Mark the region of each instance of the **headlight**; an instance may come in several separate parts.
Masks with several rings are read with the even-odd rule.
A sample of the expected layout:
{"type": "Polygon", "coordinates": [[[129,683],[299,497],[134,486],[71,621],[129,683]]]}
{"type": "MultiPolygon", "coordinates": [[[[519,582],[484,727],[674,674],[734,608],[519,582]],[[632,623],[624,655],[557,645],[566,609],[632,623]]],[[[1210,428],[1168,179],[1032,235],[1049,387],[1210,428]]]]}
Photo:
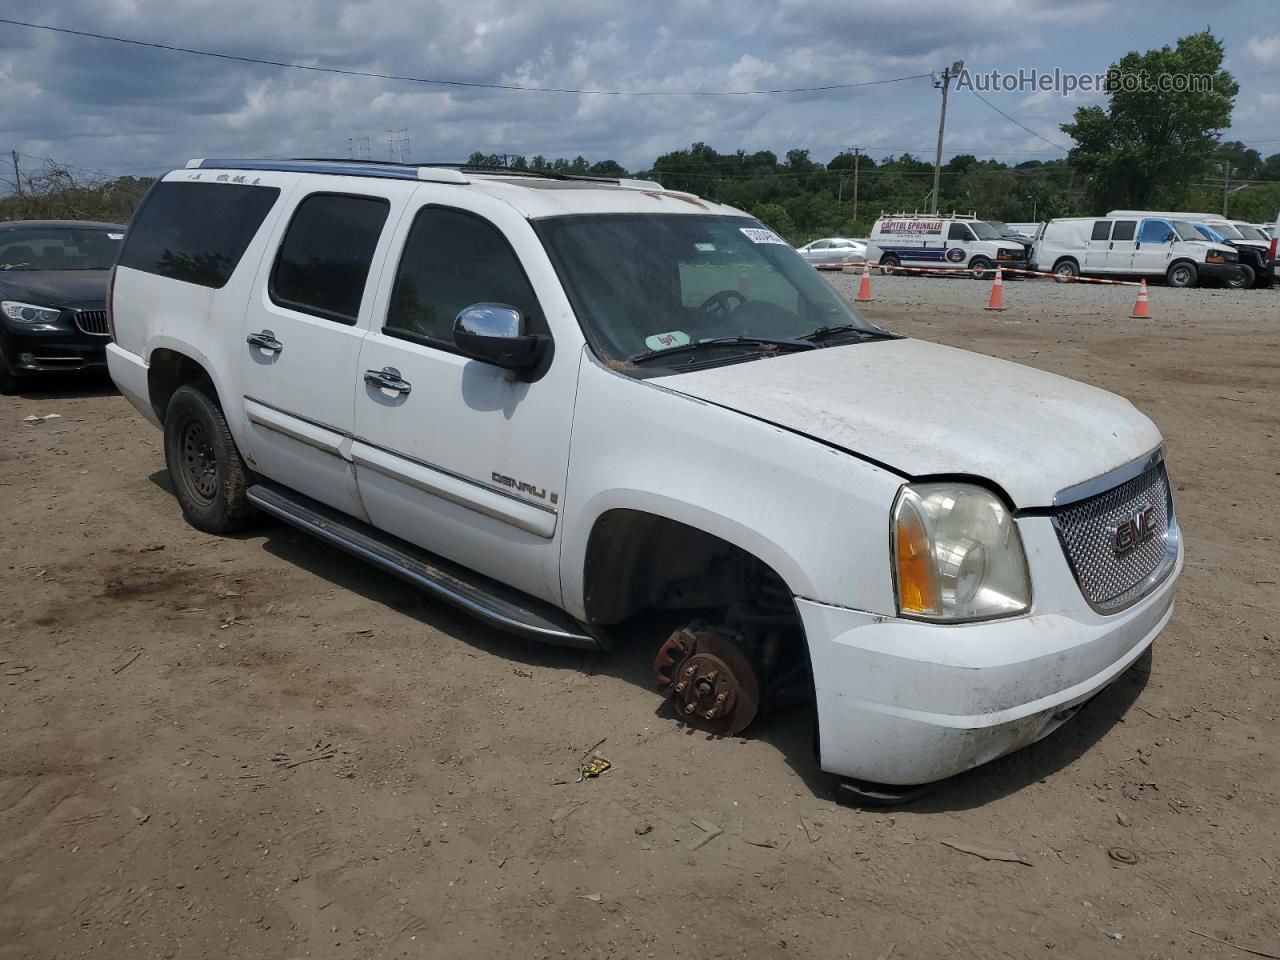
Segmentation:
{"type": "Polygon", "coordinates": [[[56,321],[59,317],[61,312],[59,309],[12,301],[1,301],[0,309],[7,318],[20,322],[35,323],[50,323],[56,321]]]}
{"type": "Polygon", "coordinates": [[[1013,518],[999,499],[980,486],[958,483],[927,483],[902,487],[894,507],[893,545],[898,611],[903,616],[936,621],[961,621],[1013,616],[1029,610],[1031,594],[1024,550],[1013,518]]]}

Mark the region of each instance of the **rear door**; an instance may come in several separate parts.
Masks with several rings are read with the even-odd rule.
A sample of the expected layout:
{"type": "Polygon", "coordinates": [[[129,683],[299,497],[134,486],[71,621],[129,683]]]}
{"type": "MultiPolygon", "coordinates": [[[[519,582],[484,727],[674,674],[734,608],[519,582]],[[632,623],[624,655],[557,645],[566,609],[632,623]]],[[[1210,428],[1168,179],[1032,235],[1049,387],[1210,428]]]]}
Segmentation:
{"type": "Polygon", "coordinates": [[[297,201],[288,218],[283,218],[253,290],[240,345],[244,412],[249,422],[247,452],[255,469],[267,477],[357,517],[366,517],[358,498],[350,450],[360,345],[367,331],[378,270],[387,248],[387,224],[406,185],[387,180],[336,181],[333,188],[316,178],[304,178],[295,193],[297,201]]]}
{"type": "Polygon", "coordinates": [[[1113,226],[1109,248],[1106,257],[1104,272],[1111,273],[1125,273],[1131,271],[1133,259],[1137,246],[1136,239],[1138,220],[1115,220],[1113,226]]]}
{"type": "Polygon", "coordinates": [[[1112,220],[1098,220],[1092,223],[1090,235],[1086,245],[1081,266],[1082,271],[1089,273],[1106,271],[1108,254],[1111,242],[1112,220]]]}

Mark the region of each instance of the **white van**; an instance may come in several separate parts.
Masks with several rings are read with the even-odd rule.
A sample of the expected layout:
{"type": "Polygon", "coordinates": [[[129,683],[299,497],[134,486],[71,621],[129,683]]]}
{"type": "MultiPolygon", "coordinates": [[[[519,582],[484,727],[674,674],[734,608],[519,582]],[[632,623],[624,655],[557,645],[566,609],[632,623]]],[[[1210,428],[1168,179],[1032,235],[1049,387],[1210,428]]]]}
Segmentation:
{"type": "Polygon", "coordinates": [[[1170,218],[1134,217],[1059,218],[1048,222],[1037,237],[1032,256],[1034,269],[1053,273],[1065,280],[1084,274],[1118,275],[1132,277],[1164,277],[1170,286],[1193,287],[1205,280],[1220,280],[1230,286],[1238,286],[1242,279],[1237,252],[1231,247],[1206,241],[1190,222],[1170,218]]]}
{"type": "Polygon", "coordinates": [[[1113,218],[1150,217],[1177,220],[1192,223],[1204,239],[1231,247],[1237,251],[1241,275],[1236,282],[1227,285],[1248,288],[1256,283],[1261,286],[1270,286],[1273,280],[1269,238],[1254,226],[1245,222],[1229,220],[1220,214],[1192,212],[1144,211],[1114,210],[1106,215],[1113,218]]]}
{"type": "Polygon", "coordinates": [[[1001,231],[973,215],[910,214],[882,214],[873,227],[867,251],[867,259],[881,266],[882,272],[891,274],[898,267],[952,267],[967,266],[978,279],[990,278],[996,266],[1024,269],[1028,266],[1026,245],[1003,237],[1001,231]]]}
{"type": "Polygon", "coordinates": [[[1269,254],[1272,265],[1273,277],[1280,279],[1280,250],[1278,250],[1278,241],[1280,241],[1280,214],[1278,214],[1276,222],[1270,229],[1270,245],[1269,254]]]}

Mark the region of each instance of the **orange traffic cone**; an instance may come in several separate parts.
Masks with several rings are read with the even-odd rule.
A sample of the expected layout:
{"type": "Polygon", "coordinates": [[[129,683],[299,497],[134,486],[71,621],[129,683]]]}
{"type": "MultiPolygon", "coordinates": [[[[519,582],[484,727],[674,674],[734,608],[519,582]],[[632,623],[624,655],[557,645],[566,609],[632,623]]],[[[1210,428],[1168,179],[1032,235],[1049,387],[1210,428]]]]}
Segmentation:
{"type": "Polygon", "coordinates": [[[988,303],[984,309],[991,311],[1002,311],[1006,309],[1004,304],[1002,270],[997,268],[992,286],[988,303]]]}
{"type": "Polygon", "coordinates": [[[1132,319],[1150,319],[1148,289],[1144,278],[1140,282],[1138,295],[1130,317],[1132,319]]]}
{"type": "Polygon", "coordinates": [[[856,299],[857,302],[870,302],[874,299],[871,292],[870,273],[870,269],[868,261],[864,260],[859,289],[856,299]]]}

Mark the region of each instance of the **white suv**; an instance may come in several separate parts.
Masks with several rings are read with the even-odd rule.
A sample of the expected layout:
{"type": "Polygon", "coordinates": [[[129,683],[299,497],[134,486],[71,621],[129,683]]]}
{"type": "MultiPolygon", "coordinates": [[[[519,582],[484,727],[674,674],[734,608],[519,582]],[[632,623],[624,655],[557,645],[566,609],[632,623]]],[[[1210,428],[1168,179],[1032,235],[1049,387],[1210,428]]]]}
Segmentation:
{"type": "Polygon", "coordinates": [[[737,733],[776,705],[815,701],[821,768],[858,781],[895,785],[925,784],[980,764],[1045,736],[1142,656],[1169,618],[1182,555],[1158,429],[1125,399],[1049,373],[885,332],[866,323],[786,242],[742,212],[649,183],[334,161],[195,161],[163,178],[137,212],[113,278],[111,372],[122,392],[164,434],[167,465],[185,516],[202,531],[230,532],[260,510],[302,528],[491,622],[536,639],[584,647],[606,646],[622,621],[653,625],[654,674],[682,720],[719,734],[737,733]]]}

